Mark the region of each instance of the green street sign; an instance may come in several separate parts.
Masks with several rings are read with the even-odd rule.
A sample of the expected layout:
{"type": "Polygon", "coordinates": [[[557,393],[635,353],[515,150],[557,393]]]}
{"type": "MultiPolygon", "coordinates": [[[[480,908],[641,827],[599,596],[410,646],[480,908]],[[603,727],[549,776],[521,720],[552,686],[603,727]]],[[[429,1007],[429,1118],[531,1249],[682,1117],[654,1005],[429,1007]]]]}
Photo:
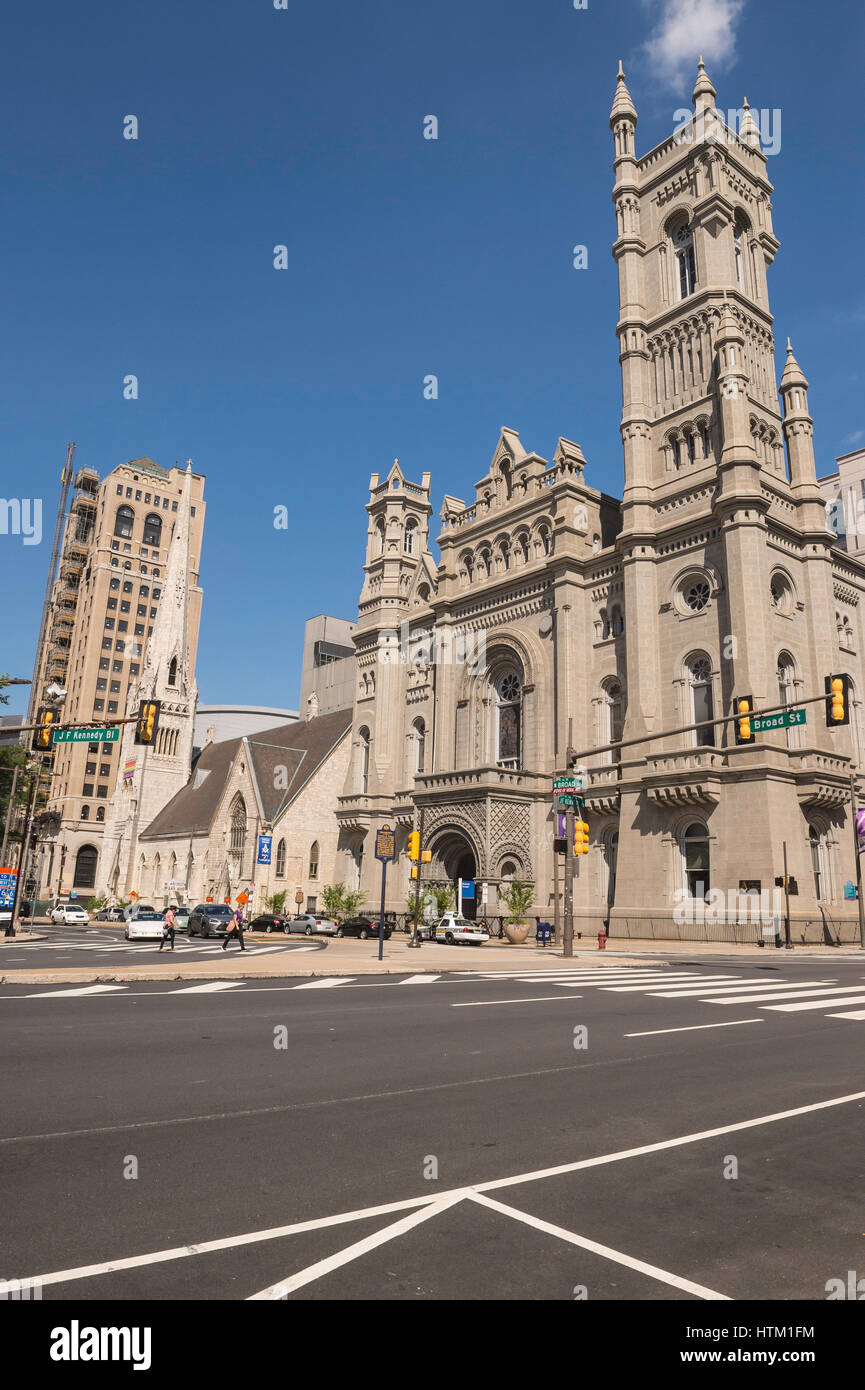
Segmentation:
{"type": "Polygon", "coordinates": [[[806,709],[795,709],[771,715],[761,716],[751,716],[750,721],[753,732],[757,733],[787,728],[806,724],[807,714],[806,709]]]}
{"type": "Polygon", "coordinates": [[[575,808],[578,804],[578,800],[577,796],[569,794],[563,794],[559,793],[557,796],[557,803],[559,809],[575,808]]]}
{"type": "Polygon", "coordinates": [[[111,728],[82,728],[60,729],[55,730],[53,734],[53,743],[112,742],[119,742],[120,734],[119,726],[111,728]]]}

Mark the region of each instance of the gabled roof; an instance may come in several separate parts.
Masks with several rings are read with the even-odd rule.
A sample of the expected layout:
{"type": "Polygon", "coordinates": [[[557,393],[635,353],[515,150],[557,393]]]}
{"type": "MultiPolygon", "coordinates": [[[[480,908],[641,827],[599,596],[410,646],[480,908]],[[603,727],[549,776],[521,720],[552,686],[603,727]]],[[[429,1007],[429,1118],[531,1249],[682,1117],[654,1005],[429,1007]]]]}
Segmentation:
{"type": "Polygon", "coordinates": [[[246,738],[237,738],[208,745],[201,754],[189,782],[163,809],[141,834],[140,839],[207,833],[217,813],[238,753],[243,746],[246,750],[264,821],[271,824],[284,812],[351,727],[352,710],[342,710],[310,720],[281,725],[246,738]],[[277,777],[277,768],[285,768],[285,774],[277,777]]]}

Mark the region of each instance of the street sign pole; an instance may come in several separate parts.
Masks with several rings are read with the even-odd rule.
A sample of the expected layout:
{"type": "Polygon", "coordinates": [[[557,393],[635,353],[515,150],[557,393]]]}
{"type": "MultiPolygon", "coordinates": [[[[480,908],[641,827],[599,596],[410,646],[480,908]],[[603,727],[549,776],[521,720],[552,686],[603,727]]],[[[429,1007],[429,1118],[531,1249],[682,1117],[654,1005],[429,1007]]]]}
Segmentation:
{"type": "Polygon", "coordinates": [[[573,939],[574,933],[573,900],[574,842],[575,811],[573,807],[569,806],[566,812],[565,830],[566,838],[564,900],[564,917],[563,956],[569,958],[573,956],[573,939]]]}
{"type": "Polygon", "coordinates": [[[860,950],[865,950],[865,904],[863,904],[862,887],[862,877],[857,816],[857,800],[855,774],[851,771],[850,777],[851,817],[853,829],[854,851],[856,870],[857,900],[859,920],[860,950]]]}
{"type": "Polygon", "coordinates": [[[385,825],[376,833],[375,848],[375,856],[382,864],[382,884],[379,929],[379,960],[383,960],[384,924],[386,893],[386,876],[387,866],[396,856],[395,833],[389,826],[385,825]]]}
{"type": "Polygon", "coordinates": [[[422,943],[418,933],[421,872],[423,849],[423,840],[425,808],[421,807],[419,817],[418,861],[416,867],[415,894],[414,912],[412,936],[408,944],[409,947],[416,948],[420,947],[422,943]]]}
{"type": "Polygon", "coordinates": [[[785,906],[785,949],[789,950],[793,950],[790,934],[789,880],[787,869],[787,842],[783,841],[784,884],[785,906]]]}

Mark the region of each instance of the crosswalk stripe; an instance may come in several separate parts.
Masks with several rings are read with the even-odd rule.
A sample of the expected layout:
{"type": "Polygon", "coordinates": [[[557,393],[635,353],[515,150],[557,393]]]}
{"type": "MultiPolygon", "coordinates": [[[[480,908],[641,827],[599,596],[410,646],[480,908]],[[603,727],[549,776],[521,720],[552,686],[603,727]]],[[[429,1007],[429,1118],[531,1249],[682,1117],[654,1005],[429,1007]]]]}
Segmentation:
{"type": "MultiPolygon", "coordinates": [[[[583,979],[571,980],[567,978],[561,983],[568,983],[581,987],[595,987],[599,989],[613,990],[617,988],[639,990],[648,992],[659,988],[663,985],[672,984],[677,977],[671,980],[667,975],[660,979],[655,977],[643,979],[639,984],[611,984],[605,979],[583,979]]],[[[694,975],[679,978],[679,983],[683,987],[695,987],[701,977],[694,975]]]]}
{"type": "Polygon", "coordinates": [[[748,995],[711,999],[706,1001],[722,1005],[742,1003],[760,1003],[764,1001],[773,1002],[801,998],[808,996],[824,996],[827,1003],[834,1003],[833,996],[846,995],[855,987],[840,985],[824,985],[818,987],[799,990],[793,989],[783,989],[748,995]]]}
{"type": "Polygon", "coordinates": [[[660,998],[691,997],[707,997],[717,995],[725,995],[741,997],[740,999],[769,997],[777,992],[793,994],[814,987],[820,989],[833,987],[837,982],[831,979],[824,981],[780,982],[770,985],[766,981],[740,982],[735,984],[717,985],[708,984],[704,987],[692,987],[676,991],[652,991],[652,996],[660,998]]]}
{"type": "Polygon", "coordinates": [[[333,987],[354,982],[354,977],[338,978],[330,977],[315,980],[301,985],[294,986],[294,990],[302,990],[333,987]]]}
{"type": "Polygon", "coordinates": [[[441,977],[440,975],[422,974],[410,976],[399,982],[402,984],[411,984],[430,983],[438,981],[441,977]]]}
{"type": "Polygon", "coordinates": [[[865,1021],[865,1009],[856,1011],[830,1014],[829,1017],[848,1020],[865,1021]]]}
{"type": "Polygon", "coordinates": [[[173,994],[192,993],[210,993],[233,989],[238,987],[244,983],[243,981],[234,981],[230,982],[211,982],[204,984],[168,991],[173,994]]]}
{"type": "Polygon", "coordinates": [[[125,990],[128,986],[122,985],[98,984],[90,986],[58,990],[53,990],[31,994],[25,997],[33,998],[46,997],[72,997],[102,994],[119,990],[125,990]]]}
{"type": "Polygon", "coordinates": [[[828,1005],[832,1007],[839,1006],[865,1004],[865,993],[848,997],[823,999],[816,1001],[811,1001],[782,1004],[770,1006],[763,1006],[786,1012],[823,1008],[828,1005]]]}
{"type": "MultiPolygon", "coordinates": [[[[681,978],[679,983],[671,982],[671,993],[670,997],[694,987],[698,984],[712,985],[716,982],[732,981],[736,978],[730,975],[708,976],[701,976],[697,975],[681,978]]],[[[610,987],[612,992],[635,992],[647,989],[645,983],[637,985],[619,985],[610,987]]]]}

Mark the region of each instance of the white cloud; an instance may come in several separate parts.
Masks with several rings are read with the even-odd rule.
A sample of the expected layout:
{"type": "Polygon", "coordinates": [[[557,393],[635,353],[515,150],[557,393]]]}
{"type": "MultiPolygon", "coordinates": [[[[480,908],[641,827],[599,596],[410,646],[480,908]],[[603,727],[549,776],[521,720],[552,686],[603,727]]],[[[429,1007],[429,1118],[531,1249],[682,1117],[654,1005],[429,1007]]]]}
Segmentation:
{"type": "MultiPolygon", "coordinates": [[[[660,11],[655,26],[644,47],[644,51],[657,77],[676,86],[688,81],[690,86],[695,77],[698,56],[702,53],[711,77],[713,64],[716,68],[728,65],[735,57],[737,24],[745,5],[745,0],[660,0],[660,11]]],[[[652,8],[657,10],[657,0],[653,0],[652,8]]]]}
{"type": "Polygon", "coordinates": [[[852,433],[842,440],[842,444],[847,445],[858,445],[865,437],[865,430],[859,429],[852,433]]]}

